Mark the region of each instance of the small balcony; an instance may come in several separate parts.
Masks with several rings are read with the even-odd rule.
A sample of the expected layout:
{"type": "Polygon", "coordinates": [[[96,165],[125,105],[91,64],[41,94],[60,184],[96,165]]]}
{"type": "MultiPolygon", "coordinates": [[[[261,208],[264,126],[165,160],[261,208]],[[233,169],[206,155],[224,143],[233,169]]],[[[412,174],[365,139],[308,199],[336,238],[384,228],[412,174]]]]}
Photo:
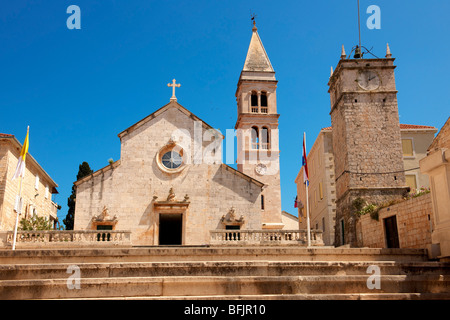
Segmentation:
{"type": "Polygon", "coordinates": [[[261,149],[264,150],[270,150],[270,144],[268,143],[261,143],[261,149]]]}
{"type": "MultiPolygon", "coordinates": [[[[286,245],[307,246],[307,230],[211,230],[210,233],[211,238],[210,243],[212,245],[236,245],[240,246],[255,245],[269,246],[286,245]]],[[[323,246],[322,230],[311,230],[311,246],[323,246]]]]}
{"type": "MultiPolygon", "coordinates": [[[[19,249],[30,248],[63,248],[104,247],[131,247],[131,231],[115,230],[66,230],[62,231],[52,230],[39,231],[36,230],[32,231],[17,231],[16,244],[19,249]]],[[[14,237],[14,231],[8,231],[6,235],[6,242],[7,246],[12,246],[14,237]]]]}

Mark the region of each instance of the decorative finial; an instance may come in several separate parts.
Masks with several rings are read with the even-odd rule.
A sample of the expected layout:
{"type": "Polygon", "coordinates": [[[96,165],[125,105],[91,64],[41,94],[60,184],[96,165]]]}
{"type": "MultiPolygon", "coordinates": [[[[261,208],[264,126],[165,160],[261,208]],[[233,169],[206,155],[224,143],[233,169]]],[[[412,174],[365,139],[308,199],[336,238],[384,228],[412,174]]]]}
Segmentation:
{"type": "Polygon", "coordinates": [[[101,215],[104,221],[105,220],[108,218],[109,218],[109,212],[107,206],[104,206],[102,212],[101,211],[101,215]]]}
{"type": "Polygon", "coordinates": [[[341,55],[341,59],[345,59],[347,57],[346,54],[345,49],[343,44],[342,46],[341,55]]]}
{"type": "Polygon", "coordinates": [[[334,70],[333,72],[333,68],[331,65],[331,69],[330,78],[333,76],[334,70]]]}
{"type": "Polygon", "coordinates": [[[175,199],[175,194],[172,186],[169,191],[169,194],[166,201],[171,202],[173,202],[175,199]]]}
{"type": "Polygon", "coordinates": [[[233,207],[231,207],[228,213],[230,217],[230,219],[234,220],[235,218],[235,208],[233,207]]]}
{"type": "Polygon", "coordinates": [[[386,58],[392,58],[392,56],[389,45],[387,42],[386,53],[386,58]]]}
{"type": "Polygon", "coordinates": [[[257,15],[254,13],[252,14],[251,15],[251,19],[253,23],[253,27],[252,29],[253,31],[257,31],[256,23],[256,19],[257,15]]]}

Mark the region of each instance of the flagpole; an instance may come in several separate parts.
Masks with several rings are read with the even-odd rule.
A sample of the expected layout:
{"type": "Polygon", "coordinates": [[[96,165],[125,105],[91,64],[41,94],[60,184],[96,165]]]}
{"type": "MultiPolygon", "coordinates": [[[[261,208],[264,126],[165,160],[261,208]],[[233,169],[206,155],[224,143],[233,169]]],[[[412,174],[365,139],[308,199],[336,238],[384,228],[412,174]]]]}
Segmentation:
{"type": "Polygon", "coordinates": [[[310,225],[309,208],[309,202],[308,197],[309,199],[308,193],[308,189],[309,181],[307,181],[306,186],[306,206],[307,218],[306,216],[307,222],[307,246],[310,247],[311,245],[311,236],[310,225]]]}
{"type": "Polygon", "coordinates": [[[15,228],[14,232],[13,245],[12,250],[15,251],[17,233],[18,227],[19,215],[21,214],[22,208],[22,191],[23,175],[21,175],[20,180],[19,194],[18,201],[17,211],[16,215],[15,228]]]}
{"type": "MultiPolygon", "coordinates": [[[[308,193],[309,181],[309,176],[308,179],[306,182],[306,210],[307,228],[307,246],[310,247],[311,245],[311,238],[310,225],[309,206],[309,197],[308,193]]],[[[307,157],[306,152],[306,134],[304,131],[304,135],[305,153],[305,158],[307,157]]],[[[306,170],[306,168],[303,169],[306,170]]]]}
{"type": "MultiPolygon", "coordinates": [[[[23,180],[25,173],[26,169],[25,171],[25,166],[24,169],[23,174],[20,175],[20,180],[19,193],[17,210],[16,215],[15,228],[14,232],[13,245],[12,250],[15,251],[16,242],[18,226],[19,216],[21,214],[22,208],[22,190],[23,180]]],[[[27,128],[27,137],[29,133],[29,125],[27,128]]]]}

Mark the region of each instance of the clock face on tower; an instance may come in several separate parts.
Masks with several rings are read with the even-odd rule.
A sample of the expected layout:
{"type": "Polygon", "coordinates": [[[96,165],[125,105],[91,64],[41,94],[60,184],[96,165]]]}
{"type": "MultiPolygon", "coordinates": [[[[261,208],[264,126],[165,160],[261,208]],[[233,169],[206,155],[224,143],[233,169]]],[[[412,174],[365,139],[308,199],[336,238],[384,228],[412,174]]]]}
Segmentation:
{"type": "Polygon", "coordinates": [[[365,90],[377,90],[380,85],[380,81],[379,77],[376,72],[368,70],[365,70],[360,72],[357,79],[356,80],[361,88],[365,90]]]}
{"type": "Polygon", "coordinates": [[[259,164],[255,167],[256,174],[257,172],[260,175],[264,175],[267,171],[267,166],[261,163],[259,164]]]}

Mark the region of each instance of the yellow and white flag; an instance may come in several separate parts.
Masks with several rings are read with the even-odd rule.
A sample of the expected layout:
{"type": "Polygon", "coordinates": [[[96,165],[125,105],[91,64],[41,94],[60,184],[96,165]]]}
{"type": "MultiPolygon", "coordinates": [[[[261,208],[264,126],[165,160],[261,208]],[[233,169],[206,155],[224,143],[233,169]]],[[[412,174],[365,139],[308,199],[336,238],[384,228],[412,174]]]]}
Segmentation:
{"type": "Polygon", "coordinates": [[[27,134],[19,157],[17,166],[14,174],[12,178],[12,181],[21,176],[23,177],[25,173],[25,161],[29,146],[29,126],[27,129],[27,134]]]}

